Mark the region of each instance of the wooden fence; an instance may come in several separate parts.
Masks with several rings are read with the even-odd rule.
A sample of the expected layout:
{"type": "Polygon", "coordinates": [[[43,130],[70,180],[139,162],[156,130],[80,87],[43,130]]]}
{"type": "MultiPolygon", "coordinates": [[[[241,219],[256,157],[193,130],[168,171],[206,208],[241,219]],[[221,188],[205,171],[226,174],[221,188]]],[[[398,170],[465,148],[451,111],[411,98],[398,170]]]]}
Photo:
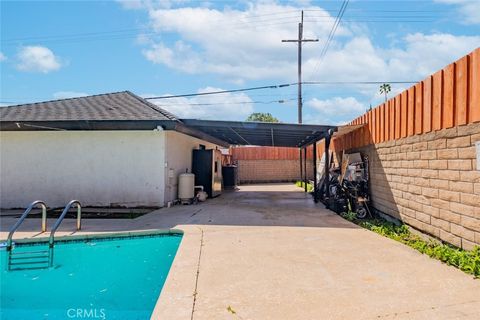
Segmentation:
{"type": "MultiPolygon", "coordinates": [[[[350,122],[349,125],[364,125],[346,134],[335,137],[332,141],[332,149],[338,151],[359,147],[374,143],[378,143],[407,137],[480,121],[480,47],[471,53],[456,61],[366,113],[350,122]]],[[[233,160],[299,160],[299,152],[297,148],[273,147],[240,147],[231,149],[233,160]]],[[[321,157],[324,151],[324,142],[320,141],[317,145],[317,156],[321,157]]],[[[311,145],[307,152],[308,159],[312,159],[313,154],[311,145]]]]}
{"type": "MultiPolygon", "coordinates": [[[[299,160],[299,148],[279,147],[235,147],[230,150],[233,160],[299,160]]],[[[313,150],[311,147],[307,149],[307,158],[312,160],[313,154],[313,150]]]]}
{"type": "Polygon", "coordinates": [[[337,150],[343,150],[386,141],[403,138],[415,135],[480,121],[480,47],[473,52],[454,62],[370,111],[352,121],[349,125],[365,125],[365,126],[342,136],[335,138],[334,142],[337,150]]]}

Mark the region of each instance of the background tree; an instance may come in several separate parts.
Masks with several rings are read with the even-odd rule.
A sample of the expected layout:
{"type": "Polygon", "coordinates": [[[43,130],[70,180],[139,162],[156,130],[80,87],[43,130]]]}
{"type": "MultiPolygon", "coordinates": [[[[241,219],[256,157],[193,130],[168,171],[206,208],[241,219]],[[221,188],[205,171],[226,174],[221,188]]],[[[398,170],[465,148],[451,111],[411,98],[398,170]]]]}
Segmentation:
{"type": "Polygon", "coordinates": [[[387,83],[383,83],[385,84],[380,85],[380,93],[383,94],[384,94],[385,98],[385,102],[387,102],[387,96],[388,94],[391,90],[391,85],[387,83]]]}
{"type": "Polygon", "coordinates": [[[251,113],[246,120],[247,121],[266,122],[275,123],[279,123],[280,121],[269,113],[251,113]]]}

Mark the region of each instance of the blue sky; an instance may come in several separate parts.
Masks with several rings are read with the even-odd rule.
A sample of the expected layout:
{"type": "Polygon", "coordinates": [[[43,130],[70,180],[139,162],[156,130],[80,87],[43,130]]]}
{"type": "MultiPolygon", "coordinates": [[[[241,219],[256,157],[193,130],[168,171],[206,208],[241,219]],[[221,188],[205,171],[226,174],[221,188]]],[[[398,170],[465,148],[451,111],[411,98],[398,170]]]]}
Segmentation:
{"type": "MultiPolygon", "coordinates": [[[[145,96],[202,92],[296,82],[296,45],[291,43],[281,43],[282,39],[296,38],[300,11],[305,10],[305,37],[320,39],[318,43],[307,43],[304,47],[304,81],[418,81],[471,51],[480,45],[480,1],[468,0],[408,1],[350,1],[340,24],[325,56],[321,59],[320,54],[343,1],[143,1],[1,1],[1,87],[0,104],[7,105],[126,90],[145,96]]],[[[296,86],[284,88],[200,97],[158,100],[158,104],[182,117],[213,119],[243,120],[252,112],[269,112],[284,122],[296,122],[296,86]]],[[[347,122],[383,100],[376,85],[337,85],[304,85],[304,122],[337,124],[347,122]]],[[[406,88],[407,84],[394,84],[392,94],[406,88]]]]}

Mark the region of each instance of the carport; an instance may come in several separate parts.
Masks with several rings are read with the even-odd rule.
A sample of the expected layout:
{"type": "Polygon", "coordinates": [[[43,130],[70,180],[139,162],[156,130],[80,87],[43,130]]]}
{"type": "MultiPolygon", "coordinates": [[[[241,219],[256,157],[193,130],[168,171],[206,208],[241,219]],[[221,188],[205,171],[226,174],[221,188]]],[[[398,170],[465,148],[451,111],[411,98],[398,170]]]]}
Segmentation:
{"type": "MultiPolygon", "coordinates": [[[[231,145],[244,145],[261,146],[284,147],[291,147],[299,149],[300,170],[300,180],[305,182],[305,192],[307,192],[307,147],[313,145],[313,166],[314,188],[314,201],[318,202],[317,163],[317,143],[325,138],[325,154],[328,154],[331,138],[338,128],[336,126],[304,124],[276,123],[226,121],[183,119],[181,121],[188,127],[195,129],[215,138],[226,142],[231,145]]],[[[329,180],[329,157],[325,157],[325,180],[327,184],[329,180]]],[[[327,185],[325,197],[328,197],[328,185],[327,185]]]]}

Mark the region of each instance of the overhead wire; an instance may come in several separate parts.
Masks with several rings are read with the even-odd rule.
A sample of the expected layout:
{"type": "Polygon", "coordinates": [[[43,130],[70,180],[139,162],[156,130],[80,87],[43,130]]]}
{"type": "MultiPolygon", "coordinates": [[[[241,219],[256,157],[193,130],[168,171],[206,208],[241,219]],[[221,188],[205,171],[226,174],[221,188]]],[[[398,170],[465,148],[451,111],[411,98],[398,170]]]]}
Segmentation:
{"type": "Polygon", "coordinates": [[[277,85],[273,85],[256,87],[252,87],[240,89],[223,90],[207,92],[183,94],[177,95],[158,96],[143,98],[147,100],[160,99],[174,98],[185,97],[199,96],[210,95],[228,93],[241,92],[257,90],[270,89],[275,89],[285,87],[287,87],[294,84],[281,84],[277,85]]]}
{"type": "MultiPolygon", "coordinates": [[[[139,32],[143,35],[152,35],[168,33],[172,31],[156,31],[149,27],[142,27],[138,28],[133,28],[105,31],[87,32],[68,34],[42,36],[36,37],[24,37],[5,39],[1,40],[2,45],[6,46],[18,44],[24,42],[40,41],[51,43],[67,43],[87,41],[110,40],[117,40],[137,37],[139,32]]],[[[430,10],[364,10],[355,8],[349,10],[365,14],[361,15],[349,15],[347,19],[343,19],[344,22],[366,22],[399,23],[397,22],[411,23],[434,22],[436,17],[431,15],[412,15],[412,13],[426,13],[437,12],[430,10]],[[409,13],[409,15],[369,15],[368,12],[409,13]]],[[[300,9],[274,12],[265,14],[251,15],[246,14],[232,20],[230,16],[215,20],[209,20],[210,23],[221,22],[227,22],[230,27],[242,26],[242,29],[249,28],[247,29],[288,24],[297,20],[300,9]]],[[[316,15],[315,12],[335,12],[338,10],[328,9],[305,9],[304,12],[310,12],[309,16],[312,20],[307,19],[305,22],[319,23],[332,22],[333,16],[329,15],[316,15]]],[[[337,18],[334,25],[338,25],[337,18]]]]}
{"type": "MultiPolygon", "coordinates": [[[[200,96],[221,94],[239,92],[268,89],[279,89],[297,85],[299,83],[289,83],[285,84],[282,84],[266,86],[227,90],[216,91],[200,93],[193,93],[174,95],[169,95],[149,97],[145,97],[142,99],[151,100],[157,100],[175,98],[200,96]]],[[[413,84],[419,81],[306,81],[301,84],[304,85],[374,85],[386,83],[395,84],[413,84]]],[[[274,103],[281,100],[286,101],[295,101],[297,98],[281,98],[269,101],[259,101],[255,100],[253,101],[237,102],[240,103],[274,103]]],[[[8,104],[15,103],[27,103],[27,102],[15,99],[5,99],[0,102],[8,104]]],[[[224,104],[226,103],[189,103],[196,105],[205,105],[224,104]]],[[[284,93],[285,96],[296,96],[296,93],[284,93]]],[[[279,96],[277,95],[269,94],[264,96],[279,96]]]]}
{"type": "Polygon", "coordinates": [[[417,81],[306,81],[301,83],[303,84],[301,85],[329,85],[348,84],[346,85],[355,84],[381,84],[385,83],[394,84],[410,84],[419,82],[417,81]]]}
{"type": "MultiPolygon", "coordinates": [[[[280,103],[284,103],[287,101],[296,101],[296,97],[295,99],[291,98],[293,99],[282,99],[267,101],[249,101],[227,102],[223,102],[211,103],[213,102],[207,103],[193,103],[185,102],[183,101],[179,103],[180,105],[201,106],[223,105],[231,105],[252,104],[267,104],[280,103]]],[[[172,105],[170,104],[158,104],[156,103],[157,106],[163,106],[167,107],[172,105]]]]}
{"type": "MultiPolygon", "coordinates": [[[[286,84],[281,84],[265,86],[253,87],[238,89],[223,90],[207,92],[195,93],[182,94],[174,95],[168,95],[148,97],[143,99],[150,100],[154,100],[175,98],[188,97],[200,96],[221,94],[230,93],[252,91],[256,90],[273,89],[277,89],[296,85],[299,83],[284,83],[286,84]]],[[[344,84],[348,85],[357,84],[380,84],[384,83],[407,84],[416,83],[419,81],[306,81],[301,83],[304,85],[319,85],[321,84],[326,85],[328,84],[333,85],[344,84]]]]}
{"type": "MultiPolygon", "coordinates": [[[[320,59],[319,63],[320,64],[326,54],[327,51],[338,27],[347,7],[349,0],[344,0],[338,14],[333,26],[325,43],[320,54],[320,59]]],[[[317,66],[315,69],[314,67],[314,73],[318,67],[318,64],[317,66]]]]}

